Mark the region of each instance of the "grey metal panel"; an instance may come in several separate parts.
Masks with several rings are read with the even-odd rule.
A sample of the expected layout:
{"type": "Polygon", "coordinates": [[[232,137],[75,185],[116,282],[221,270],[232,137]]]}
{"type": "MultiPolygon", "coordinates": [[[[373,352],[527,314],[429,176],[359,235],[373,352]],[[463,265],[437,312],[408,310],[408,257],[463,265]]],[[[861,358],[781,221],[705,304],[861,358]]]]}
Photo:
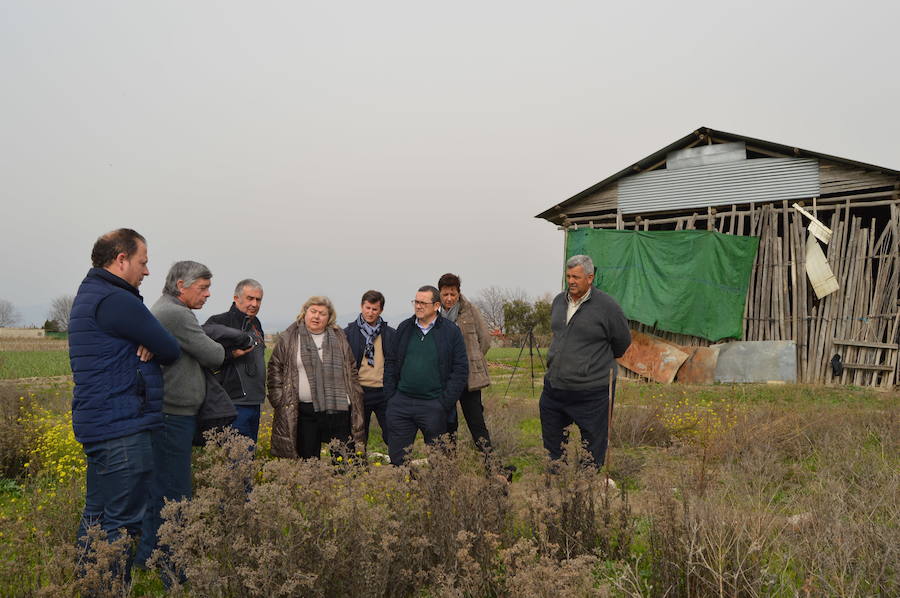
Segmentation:
{"type": "Polygon", "coordinates": [[[714,381],[722,383],[756,383],[775,382],[796,383],[797,375],[796,343],[792,341],[734,341],[710,346],[719,349],[714,381]]]}
{"type": "Polygon", "coordinates": [[[673,170],[658,170],[626,177],[619,182],[619,211],[624,214],[641,213],[756,202],[768,202],[812,197],[820,195],[820,183],[818,163],[816,159],[784,158],[759,158],[721,164],[716,164],[673,170]]]}
{"type": "Polygon", "coordinates": [[[671,170],[701,166],[712,164],[740,161],[746,159],[746,145],[743,141],[718,144],[697,146],[668,153],[666,160],[666,169],[671,170]]]}

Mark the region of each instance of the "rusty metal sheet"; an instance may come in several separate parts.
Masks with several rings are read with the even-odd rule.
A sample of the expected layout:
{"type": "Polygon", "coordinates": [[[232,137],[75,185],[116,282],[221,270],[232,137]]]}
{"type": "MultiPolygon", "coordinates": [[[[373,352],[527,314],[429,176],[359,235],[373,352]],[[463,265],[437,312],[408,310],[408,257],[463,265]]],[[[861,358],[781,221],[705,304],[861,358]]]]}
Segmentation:
{"type": "Polygon", "coordinates": [[[689,357],[684,363],[678,371],[675,378],[677,382],[688,384],[713,384],[715,381],[715,373],[719,350],[718,347],[680,347],[682,351],[688,353],[689,357]]]}
{"type": "Polygon", "coordinates": [[[622,366],[640,375],[661,383],[671,383],[674,379],[677,371],[688,358],[688,354],[683,351],[678,347],[654,336],[632,330],[632,341],[631,345],[624,355],[617,360],[622,366]]]}

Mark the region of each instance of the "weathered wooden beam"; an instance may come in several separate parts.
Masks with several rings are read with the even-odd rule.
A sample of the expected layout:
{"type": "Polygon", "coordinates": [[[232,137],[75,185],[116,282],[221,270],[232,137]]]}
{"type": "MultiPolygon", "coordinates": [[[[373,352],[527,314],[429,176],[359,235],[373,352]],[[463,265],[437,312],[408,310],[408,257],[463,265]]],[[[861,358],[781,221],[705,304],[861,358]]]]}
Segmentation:
{"type": "Polygon", "coordinates": [[[876,348],[896,350],[900,347],[896,344],[883,343],[866,341],[860,341],[849,339],[841,339],[835,338],[833,341],[834,344],[869,348],[876,348]]]}
{"type": "Polygon", "coordinates": [[[843,363],[843,367],[846,369],[865,370],[876,371],[893,371],[894,367],[895,366],[883,364],[872,364],[850,363],[843,363]]]}

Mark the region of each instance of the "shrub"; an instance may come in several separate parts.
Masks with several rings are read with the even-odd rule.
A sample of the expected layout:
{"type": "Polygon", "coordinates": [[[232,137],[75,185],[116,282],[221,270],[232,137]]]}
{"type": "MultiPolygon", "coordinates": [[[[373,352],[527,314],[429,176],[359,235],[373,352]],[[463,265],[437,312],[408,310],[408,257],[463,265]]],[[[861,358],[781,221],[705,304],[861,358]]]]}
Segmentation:
{"type": "Polygon", "coordinates": [[[526,493],[527,522],[541,553],[562,560],[587,555],[596,555],[606,559],[618,559],[629,553],[633,524],[627,493],[623,487],[617,491],[607,486],[606,475],[592,467],[588,453],[581,446],[571,443],[562,461],[547,464],[542,482],[532,481],[526,493]]]}
{"type": "Polygon", "coordinates": [[[595,587],[594,571],[600,560],[595,556],[585,554],[571,559],[559,561],[540,552],[536,542],[521,538],[514,546],[501,552],[501,559],[506,572],[504,587],[505,595],[515,597],[544,598],[555,598],[562,596],[577,598],[606,596],[605,592],[595,587]]]}
{"type": "Polygon", "coordinates": [[[653,596],[747,596],[772,595],[783,589],[784,579],[770,570],[771,551],[779,542],[781,528],[775,513],[766,509],[749,509],[723,497],[700,496],[685,488],[678,497],[668,488],[657,488],[656,503],[652,512],[649,536],[650,576],[653,596]]]}
{"type": "Polygon", "coordinates": [[[812,439],[811,451],[807,458],[809,471],[808,479],[792,504],[794,515],[790,521],[786,540],[792,548],[790,554],[804,585],[812,595],[849,596],[900,596],[900,550],[897,540],[900,527],[900,437],[895,412],[886,416],[846,412],[821,424],[812,439]]]}
{"type": "Polygon", "coordinates": [[[887,596],[899,593],[896,533],[900,528],[898,436],[895,415],[841,408],[826,410],[808,406],[788,412],[765,405],[743,411],[712,447],[694,447],[700,454],[699,476],[697,460],[670,463],[666,471],[655,471],[646,493],[647,548],[641,559],[628,562],[615,586],[627,596],[749,596],[772,595],[887,596]]]}
{"type": "Polygon", "coordinates": [[[71,412],[56,413],[41,406],[34,405],[23,413],[22,422],[30,441],[27,445],[29,461],[23,465],[31,476],[41,476],[53,487],[62,484],[73,478],[79,479],[83,478],[86,468],[84,453],[81,444],[75,440],[72,424],[71,412]]]}
{"type": "Polygon", "coordinates": [[[672,439],[670,431],[664,420],[664,413],[662,405],[656,404],[644,404],[622,403],[618,400],[614,408],[612,427],[613,432],[610,441],[614,446],[627,447],[652,446],[668,446],[672,439]]]}
{"type": "Polygon", "coordinates": [[[27,413],[33,406],[33,396],[20,391],[16,388],[0,384],[0,476],[7,478],[21,478],[25,473],[25,465],[28,461],[28,432],[22,422],[23,415],[27,413]]]}
{"type": "MultiPolygon", "coordinates": [[[[45,590],[46,596],[67,595],[61,588],[69,588],[74,581],[75,565],[78,556],[75,550],[75,534],[83,505],[84,493],[83,479],[69,479],[50,488],[38,480],[28,479],[22,483],[21,491],[5,496],[0,524],[0,596],[25,596],[37,593],[38,589],[50,585],[60,591],[45,590]]],[[[68,595],[78,595],[73,589],[68,595]]]]}
{"type": "Polygon", "coordinates": [[[465,450],[454,453],[436,449],[429,451],[429,463],[413,472],[405,468],[367,466],[361,461],[338,454],[332,462],[316,460],[275,460],[264,464],[247,458],[246,443],[225,431],[203,452],[198,461],[197,486],[193,500],[166,504],[163,513],[166,520],[160,530],[160,542],[170,547],[172,564],[185,572],[193,591],[200,595],[237,596],[411,596],[424,586],[462,588],[469,596],[495,593],[494,571],[498,547],[508,538],[509,521],[504,479],[484,473],[480,458],[465,450]],[[248,496],[245,483],[247,479],[258,480],[248,496]]]}

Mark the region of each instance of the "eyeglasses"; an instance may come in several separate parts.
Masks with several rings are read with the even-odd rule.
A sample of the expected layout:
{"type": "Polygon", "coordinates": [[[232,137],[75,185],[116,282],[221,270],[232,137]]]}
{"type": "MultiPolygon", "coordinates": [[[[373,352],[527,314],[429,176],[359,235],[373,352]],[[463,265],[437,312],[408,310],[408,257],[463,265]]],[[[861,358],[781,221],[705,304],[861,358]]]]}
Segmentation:
{"type": "Polygon", "coordinates": [[[439,302],[429,301],[425,302],[416,300],[412,300],[411,303],[414,307],[424,307],[438,303],[439,302]]]}

